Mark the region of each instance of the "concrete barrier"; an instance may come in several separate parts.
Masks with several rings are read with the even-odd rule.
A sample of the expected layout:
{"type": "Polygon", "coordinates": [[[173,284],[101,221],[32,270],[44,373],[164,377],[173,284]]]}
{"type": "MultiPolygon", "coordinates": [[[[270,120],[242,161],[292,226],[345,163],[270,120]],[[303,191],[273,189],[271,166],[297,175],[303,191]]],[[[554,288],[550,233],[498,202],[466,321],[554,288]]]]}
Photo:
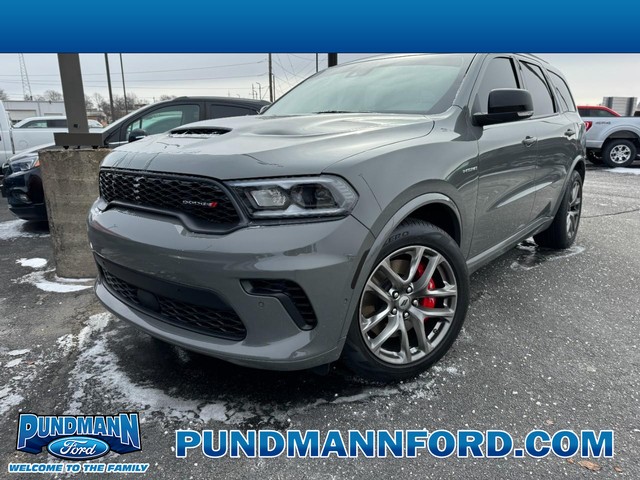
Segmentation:
{"type": "Polygon", "coordinates": [[[87,214],[92,204],[98,196],[98,180],[99,166],[104,157],[109,153],[110,149],[70,149],[68,150],[48,150],[40,153],[42,176],[57,275],[61,277],[78,278],[96,277],[97,271],[88,243],[86,222],[87,214]]]}

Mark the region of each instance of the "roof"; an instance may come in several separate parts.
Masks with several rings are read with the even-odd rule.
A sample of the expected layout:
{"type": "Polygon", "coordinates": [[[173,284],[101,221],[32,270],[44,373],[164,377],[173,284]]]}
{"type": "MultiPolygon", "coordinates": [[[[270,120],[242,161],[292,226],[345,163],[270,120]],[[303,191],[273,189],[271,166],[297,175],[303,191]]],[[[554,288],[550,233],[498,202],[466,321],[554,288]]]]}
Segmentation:
{"type": "Polygon", "coordinates": [[[165,102],[170,102],[178,100],[182,100],[209,101],[215,101],[220,103],[237,104],[241,104],[255,106],[260,106],[269,104],[269,102],[264,100],[250,99],[246,98],[234,97],[203,96],[202,96],[180,96],[165,102]]]}

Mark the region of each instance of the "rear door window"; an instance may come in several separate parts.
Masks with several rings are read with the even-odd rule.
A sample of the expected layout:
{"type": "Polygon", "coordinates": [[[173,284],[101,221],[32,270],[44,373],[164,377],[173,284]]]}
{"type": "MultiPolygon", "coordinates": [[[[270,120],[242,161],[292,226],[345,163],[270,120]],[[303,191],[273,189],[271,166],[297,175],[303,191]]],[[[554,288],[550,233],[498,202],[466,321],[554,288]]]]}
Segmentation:
{"type": "Polygon", "coordinates": [[[534,110],[534,117],[550,115],[556,112],[553,97],[550,90],[541,68],[537,65],[527,62],[521,62],[525,87],[532,95],[534,110]]]}

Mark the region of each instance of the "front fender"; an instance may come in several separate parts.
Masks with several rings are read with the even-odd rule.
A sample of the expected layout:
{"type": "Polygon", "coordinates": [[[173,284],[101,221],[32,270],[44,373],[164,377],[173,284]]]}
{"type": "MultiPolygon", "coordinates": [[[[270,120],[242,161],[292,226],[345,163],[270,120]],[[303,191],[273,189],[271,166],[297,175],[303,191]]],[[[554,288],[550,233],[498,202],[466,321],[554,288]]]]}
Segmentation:
{"type": "Polygon", "coordinates": [[[392,209],[395,202],[390,205],[381,216],[379,221],[374,224],[373,233],[375,228],[374,239],[366,249],[364,254],[359,263],[351,283],[353,293],[347,310],[348,314],[341,333],[341,349],[343,345],[352,320],[358,307],[361,294],[364,288],[369,272],[373,269],[375,262],[388,239],[392,233],[411,213],[424,206],[436,203],[444,204],[450,207],[455,213],[462,226],[460,211],[454,201],[449,197],[441,193],[427,193],[414,198],[404,204],[389,216],[384,214],[392,209]]]}

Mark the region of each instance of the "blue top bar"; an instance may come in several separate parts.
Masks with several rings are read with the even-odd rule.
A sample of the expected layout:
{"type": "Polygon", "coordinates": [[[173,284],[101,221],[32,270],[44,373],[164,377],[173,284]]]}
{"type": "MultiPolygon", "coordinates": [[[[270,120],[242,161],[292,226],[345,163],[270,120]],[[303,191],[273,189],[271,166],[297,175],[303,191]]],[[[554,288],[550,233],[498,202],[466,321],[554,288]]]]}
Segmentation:
{"type": "Polygon", "coordinates": [[[581,52],[640,52],[640,37],[636,21],[640,16],[640,2],[633,0],[607,2],[587,0],[561,2],[548,0],[450,0],[440,1],[418,0],[396,0],[391,2],[351,0],[296,1],[208,0],[108,0],[104,1],[54,0],[32,0],[28,2],[4,2],[0,10],[2,33],[0,51],[28,53],[67,52],[194,52],[254,53],[259,52],[354,52],[483,52],[492,51],[581,52]],[[607,28],[606,18],[615,19],[616,28],[607,28]],[[607,33],[591,35],[595,31],[607,33]]]}

